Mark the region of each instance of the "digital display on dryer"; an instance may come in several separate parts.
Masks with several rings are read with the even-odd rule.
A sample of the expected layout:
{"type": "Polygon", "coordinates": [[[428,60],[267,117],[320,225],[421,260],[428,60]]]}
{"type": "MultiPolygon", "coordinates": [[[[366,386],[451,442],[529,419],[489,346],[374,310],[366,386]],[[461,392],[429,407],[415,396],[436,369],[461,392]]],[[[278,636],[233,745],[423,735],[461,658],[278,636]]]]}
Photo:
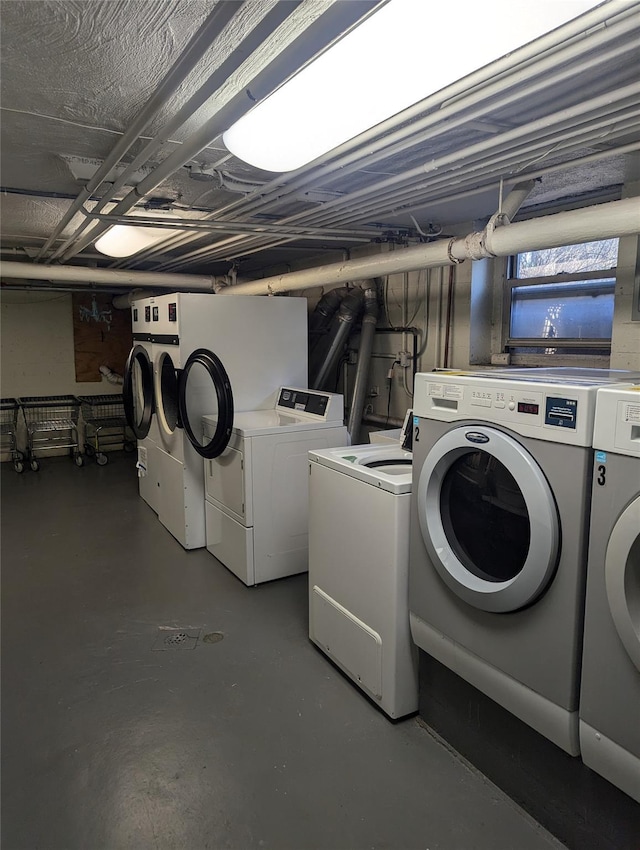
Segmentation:
{"type": "Polygon", "coordinates": [[[519,413],[522,413],[536,415],[539,413],[539,405],[535,403],[518,402],[517,409],[519,413]]]}

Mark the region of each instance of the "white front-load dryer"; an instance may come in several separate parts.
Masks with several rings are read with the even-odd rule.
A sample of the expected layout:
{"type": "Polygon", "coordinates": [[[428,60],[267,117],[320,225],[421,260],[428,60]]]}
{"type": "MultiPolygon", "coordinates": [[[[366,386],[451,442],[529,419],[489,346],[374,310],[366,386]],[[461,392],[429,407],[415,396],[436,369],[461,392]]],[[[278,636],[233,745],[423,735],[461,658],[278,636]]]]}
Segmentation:
{"type": "Polygon", "coordinates": [[[593,444],[595,449],[580,704],[580,743],[583,762],[640,803],[640,385],[628,388],[609,388],[598,391],[593,444]]]}
{"type": "Polygon", "coordinates": [[[158,451],[159,433],[155,413],[155,402],[153,378],[153,364],[154,356],[151,338],[152,316],[149,298],[137,300],[132,308],[132,329],[134,345],[129,355],[125,369],[125,384],[123,396],[127,420],[137,439],[137,468],[140,497],[157,513],[159,508],[158,463],[158,451]]]}
{"type": "Polygon", "coordinates": [[[414,488],[411,517],[409,602],[412,635],[418,646],[573,756],[579,754],[578,709],[589,508],[591,491],[593,422],[597,387],[625,378],[625,374],[594,371],[532,369],[481,373],[430,373],[416,376],[414,400],[414,488]]]}
{"type": "Polygon", "coordinates": [[[307,383],[307,304],[305,298],[249,296],[222,297],[211,294],[175,293],[148,298],[134,305],[134,345],[125,371],[123,393],[128,422],[140,442],[154,435],[153,452],[147,451],[148,472],[153,466],[157,497],[154,505],[161,522],[187,550],[206,546],[204,476],[202,458],[215,458],[224,451],[231,436],[235,412],[272,408],[280,384],[303,385],[307,383]],[[213,434],[203,437],[203,415],[216,415],[218,426],[213,434]]]}
{"type": "Polygon", "coordinates": [[[310,470],[309,487],[309,637],[380,708],[391,718],[398,719],[418,710],[418,677],[417,650],[411,639],[408,614],[409,515],[412,483],[412,455],[397,442],[309,451],[310,470]]]}

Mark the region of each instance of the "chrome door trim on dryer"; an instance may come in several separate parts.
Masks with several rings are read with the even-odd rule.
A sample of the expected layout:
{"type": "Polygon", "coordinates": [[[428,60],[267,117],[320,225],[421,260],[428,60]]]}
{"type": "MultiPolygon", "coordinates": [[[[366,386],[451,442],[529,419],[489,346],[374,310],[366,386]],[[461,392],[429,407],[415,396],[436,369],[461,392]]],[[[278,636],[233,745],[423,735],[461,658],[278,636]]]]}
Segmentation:
{"type": "MultiPolygon", "coordinates": [[[[509,435],[497,429],[473,423],[456,427],[439,438],[429,451],[420,473],[417,490],[417,508],[422,537],[434,565],[441,578],[456,595],[468,604],[485,611],[496,612],[515,611],[528,605],[544,591],[556,569],[560,534],[557,510],[552,492],[542,470],[527,450],[509,435]],[[490,577],[474,563],[465,546],[453,540],[456,536],[446,505],[446,480],[454,465],[467,454],[486,453],[503,467],[519,489],[527,515],[529,532],[525,559],[516,574],[502,581],[490,577]]],[[[482,501],[497,500],[497,496],[482,495],[482,501]]],[[[510,507],[503,502],[506,511],[510,507]]]]}
{"type": "Polygon", "coordinates": [[[606,593],[613,623],[626,651],[636,668],[640,671],[640,624],[638,616],[640,609],[640,574],[634,573],[631,558],[632,550],[636,547],[640,548],[640,496],[631,502],[621,514],[612,531],[607,545],[604,566],[606,593]]]}

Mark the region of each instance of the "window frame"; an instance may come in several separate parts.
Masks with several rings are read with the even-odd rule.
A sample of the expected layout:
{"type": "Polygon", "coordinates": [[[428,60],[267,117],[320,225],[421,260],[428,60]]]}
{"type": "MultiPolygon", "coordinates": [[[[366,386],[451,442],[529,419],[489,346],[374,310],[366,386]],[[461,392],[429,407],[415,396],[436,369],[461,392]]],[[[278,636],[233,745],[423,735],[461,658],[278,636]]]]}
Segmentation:
{"type": "Polygon", "coordinates": [[[501,320],[497,323],[500,329],[499,338],[495,340],[498,344],[493,352],[514,365],[533,366],[549,365],[552,359],[554,365],[589,365],[597,367],[609,367],[611,352],[611,338],[554,338],[553,340],[520,338],[515,338],[510,336],[512,300],[512,291],[516,288],[546,284],[567,283],[606,279],[613,281],[614,297],[617,280],[617,265],[609,268],[582,272],[570,272],[554,275],[526,278],[513,277],[517,264],[517,255],[513,255],[496,261],[496,277],[499,281],[502,294],[501,309],[501,320]],[[574,349],[570,352],[546,354],[544,348],[555,348],[574,349]],[[526,354],[513,352],[513,348],[536,348],[541,350],[526,354]],[[586,353],[581,351],[596,349],[602,350],[602,354],[586,353]]]}

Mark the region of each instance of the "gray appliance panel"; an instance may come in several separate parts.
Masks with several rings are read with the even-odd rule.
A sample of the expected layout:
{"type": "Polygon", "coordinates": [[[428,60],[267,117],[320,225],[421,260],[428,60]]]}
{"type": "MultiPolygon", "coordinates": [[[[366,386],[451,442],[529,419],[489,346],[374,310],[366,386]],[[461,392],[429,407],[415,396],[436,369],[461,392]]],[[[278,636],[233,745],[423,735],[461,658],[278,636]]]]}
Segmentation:
{"type": "MultiPolygon", "coordinates": [[[[593,484],[593,508],[590,537],[580,715],[587,723],[640,758],[640,674],[629,657],[617,633],[608,604],[605,585],[604,562],[609,536],[619,516],[631,501],[640,494],[640,459],[607,453],[606,485],[600,486],[595,477],[593,484]]],[[[596,476],[600,464],[594,460],[596,476]]]]}
{"type": "MultiPolygon", "coordinates": [[[[479,658],[569,711],[578,710],[580,653],[582,637],[588,525],[587,519],[591,492],[592,449],[524,438],[506,429],[491,426],[510,435],[533,455],[545,475],[556,500],[561,533],[560,554],[557,570],[546,591],[527,608],[512,613],[493,613],[476,609],[459,599],[442,581],[432,564],[421,535],[415,497],[411,509],[409,609],[450,639],[476,654],[479,658]]],[[[417,482],[428,451],[437,439],[453,427],[477,424],[470,420],[466,422],[444,423],[419,419],[419,440],[414,443],[414,481],[417,482]]]]}

